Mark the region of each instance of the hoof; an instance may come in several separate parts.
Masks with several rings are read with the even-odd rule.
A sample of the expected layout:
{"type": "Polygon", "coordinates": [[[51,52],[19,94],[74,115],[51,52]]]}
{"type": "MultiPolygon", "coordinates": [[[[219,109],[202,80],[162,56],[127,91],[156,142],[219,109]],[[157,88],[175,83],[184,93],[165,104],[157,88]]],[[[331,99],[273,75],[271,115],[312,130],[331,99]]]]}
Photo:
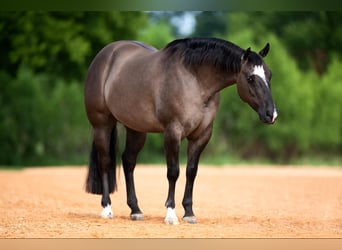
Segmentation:
{"type": "Polygon", "coordinates": [[[109,219],[113,219],[114,215],[113,213],[110,205],[107,205],[103,210],[101,214],[101,217],[104,218],[109,219]]]}
{"type": "Polygon", "coordinates": [[[136,221],[142,221],[144,219],[144,215],[141,213],[134,213],[136,214],[131,214],[130,216],[131,220],[136,221]]]}
{"type": "Polygon", "coordinates": [[[169,225],[178,225],[179,223],[178,219],[175,213],[175,210],[171,208],[168,208],[167,210],[167,214],[164,220],[165,223],[169,225]]]}
{"type": "Polygon", "coordinates": [[[178,225],[179,223],[178,219],[176,218],[165,218],[164,220],[165,224],[170,225],[178,225]]]}
{"type": "Polygon", "coordinates": [[[183,218],[183,222],[184,221],[190,224],[197,224],[197,220],[195,216],[184,216],[183,218]]]}

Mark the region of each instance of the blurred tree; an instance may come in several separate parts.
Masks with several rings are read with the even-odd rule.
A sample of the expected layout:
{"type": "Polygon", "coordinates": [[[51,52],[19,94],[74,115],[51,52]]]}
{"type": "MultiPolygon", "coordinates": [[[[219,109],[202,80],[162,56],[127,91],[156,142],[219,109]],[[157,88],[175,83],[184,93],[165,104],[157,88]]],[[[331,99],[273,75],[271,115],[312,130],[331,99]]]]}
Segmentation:
{"type": "Polygon", "coordinates": [[[185,15],[186,11],[154,11],[152,12],[147,12],[148,16],[149,14],[151,24],[155,26],[156,25],[163,23],[169,26],[169,28],[171,31],[172,36],[177,37],[181,37],[182,35],[179,28],[173,21],[176,18],[181,18],[185,15]]]}
{"type": "Polygon", "coordinates": [[[199,37],[211,37],[216,36],[216,37],[226,33],[227,28],[227,24],[224,12],[219,12],[203,11],[196,15],[196,23],[195,30],[192,35],[192,36],[199,37]]]}
{"type": "Polygon", "coordinates": [[[227,13],[228,24],[225,39],[229,40],[244,48],[251,47],[257,51],[269,40],[272,50],[265,60],[273,71],[272,88],[273,96],[279,112],[279,118],[277,123],[271,127],[260,126],[258,119],[250,109],[242,105],[235,93],[230,89],[223,92],[220,110],[226,110],[218,114],[216,125],[217,130],[214,134],[215,146],[219,145],[244,157],[266,156],[284,162],[289,161],[298,156],[315,152],[321,154],[341,152],[342,144],[342,128],[341,115],[342,99],[336,97],[342,95],[341,88],[340,71],[342,50],[334,43],[342,38],[338,22],[342,13],[330,12],[291,12],[273,13],[246,12],[242,13],[227,13]]]}
{"type": "Polygon", "coordinates": [[[137,40],[138,40],[151,45],[157,48],[158,49],[162,48],[171,41],[175,39],[173,35],[172,29],[170,25],[169,25],[164,21],[160,21],[162,22],[153,23],[139,32],[137,36],[137,40]]]}
{"type": "Polygon", "coordinates": [[[12,76],[15,75],[20,64],[30,68],[35,72],[43,72],[51,75],[60,76],[64,78],[83,79],[85,71],[95,54],[103,47],[107,44],[115,40],[134,39],[139,29],[147,25],[148,21],[147,14],[140,12],[1,12],[0,15],[0,54],[2,55],[0,61],[0,68],[9,72],[12,76]]]}
{"type": "MultiPolygon", "coordinates": [[[[181,18],[185,12],[0,12],[0,151],[0,165],[9,164],[17,165],[71,163],[84,164],[88,157],[91,133],[85,114],[83,99],[83,80],[90,62],[101,48],[112,41],[126,39],[143,41],[159,48],[181,35],[172,20],[175,16],[181,18]]],[[[197,23],[193,36],[217,36],[231,41],[244,48],[250,47],[257,52],[268,40],[271,44],[271,50],[265,61],[273,70],[272,88],[273,96],[279,112],[278,122],[273,126],[263,126],[254,111],[240,100],[234,86],[223,91],[218,115],[214,123],[215,127],[213,137],[203,155],[211,159],[223,158],[227,160],[227,153],[245,158],[258,157],[266,157],[284,162],[302,154],[322,154],[329,153],[340,156],[342,145],[342,119],[341,48],[342,32],[339,24],[342,20],[341,12],[282,12],[278,13],[244,12],[225,13],[195,12],[197,23]]],[[[163,140],[161,135],[153,134],[149,136],[140,158],[147,162],[163,159],[163,140]]]]}
{"type": "Polygon", "coordinates": [[[71,162],[87,162],[90,132],[84,109],[83,92],[83,80],[90,62],[99,50],[112,41],[126,39],[135,40],[140,28],[148,26],[148,16],[141,12],[0,12],[0,124],[0,164],[26,165],[31,164],[51,164],[71,162]]]}
{"type": "Polygon", "coordinates": [[[328,12],[255,12],[233,13],[227,13],[228,34],[240,31],[247,28],[254,30],[254,34],[253,41],[260,42],[270,32],[275,34],[283,43],[286,47],[288,51],[296,61],[300,68],[304,70],[308,70],[313,67],[320,76],[325,72],[333,54],[337,54],[341,60],[342,52],[340,45],[342,42],[342,26],[340,25],[342,21],[342,12],[328,12]]]}
{"type": "Polygon", "coordinates": [[[30,69],[21,66],[15,77],[11,77],[3,71],[0,71],[0,137],[1,144],[0,151],[0,165],[8,164],[11,165],[38,165],[68,163],[86,163],[90,142],[90,129],[85,114],[83,96],[83,86],[75,81],[67,82],[59,80],[52,85],[49,75],[42,73],[35,73],[30,69]]]}

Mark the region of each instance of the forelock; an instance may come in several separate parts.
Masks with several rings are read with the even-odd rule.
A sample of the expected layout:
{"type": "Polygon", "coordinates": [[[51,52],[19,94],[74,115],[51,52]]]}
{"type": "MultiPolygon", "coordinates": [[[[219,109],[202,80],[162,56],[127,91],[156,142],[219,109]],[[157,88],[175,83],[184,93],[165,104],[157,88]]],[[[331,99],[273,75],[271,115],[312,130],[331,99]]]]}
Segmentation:
{"type": "Polygon", "coordinates": [[[258,54],[254,52],[250,52],[252,53],[248,56],[248,63],[254,65],[263,65],[263,61],[261,56],[258,54]]]}

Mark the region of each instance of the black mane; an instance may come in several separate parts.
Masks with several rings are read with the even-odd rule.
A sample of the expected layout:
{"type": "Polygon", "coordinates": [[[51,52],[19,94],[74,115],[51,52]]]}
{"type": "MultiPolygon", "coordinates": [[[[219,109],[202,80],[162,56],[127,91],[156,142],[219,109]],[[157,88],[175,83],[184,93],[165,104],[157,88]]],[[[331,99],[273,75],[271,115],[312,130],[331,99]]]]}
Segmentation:
{"type": "Polygon", "coordinates": [[[186,38],[182,39],[175,40],[169,43],[164,49],[168,56],[179,56],[183,58],[183,62],[185,66],[199,66],[204,64],[208,64],[212,65],[221,70],[227,72],[232,72],[236,73],[240,71],[241,61],[241,57],[245,51],[243,49],[232,43],[221,39],[213,38],[186,38]]]}

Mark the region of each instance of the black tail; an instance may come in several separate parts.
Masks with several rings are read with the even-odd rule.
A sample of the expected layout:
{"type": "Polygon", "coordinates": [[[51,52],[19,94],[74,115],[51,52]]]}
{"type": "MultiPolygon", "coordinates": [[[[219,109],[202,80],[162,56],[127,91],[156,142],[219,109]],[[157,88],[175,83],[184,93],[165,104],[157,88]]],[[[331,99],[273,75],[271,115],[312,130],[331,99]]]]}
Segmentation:
{"type": "MultiPolygon", "coordinates": [[[[90,156],[88,172],[86,182],[86,192],[94,194],[103,194],[103,188],[101,175],[99,167],[98,156],[96,148],[93,142],[90,156]]],[[[115,126],[111,132],[110,145],[110,155],[111,161],[108,173],[109,192],[112,193],[116,190],[117,186],[116,185],[116,158],[117,130],[115,126]]]]}

